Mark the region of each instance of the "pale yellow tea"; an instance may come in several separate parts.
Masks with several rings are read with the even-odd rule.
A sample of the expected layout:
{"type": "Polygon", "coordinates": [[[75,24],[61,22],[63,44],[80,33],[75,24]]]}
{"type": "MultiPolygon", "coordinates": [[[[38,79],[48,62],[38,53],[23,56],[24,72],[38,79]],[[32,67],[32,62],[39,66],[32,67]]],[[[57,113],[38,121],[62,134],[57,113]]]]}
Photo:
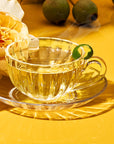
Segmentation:
{"type": "MultiPolygon", "coordinates": [[[[76,80],[80,73],[81,69],[76,69],[76,65],[73,66],[69,63],[73,61],[70,50],[63,50],[59,48],[58,49],[54,49],[49,47],[40,47],[39,49],[34,51],[33,49],[29,50],[30,51],[23,50],[23,57],[25,57],[27,63],[29,63],[29,67],[28,65],[24,66],[23,64],[12,65],[14,64],[8,64],[9,73],[13,84],[22,92],[32,98],[40,100],[46,99],[47,100],[63,95],[65,92],[69,92],[76,83],[76,80]]],[[[19,52],[15,52],[15,55],[21,59],[21,56],[19,56],[19,52]]]]}
{"type": "Polygon", "coordinates": [[[83,70],[85,62],[84,57],[84,51],[81,47],[80,52],[81,56],[77,59],[76,60],[72,58],[72,54],[73,50],[77,45],[77,44],[70,41],[56,38],[52,38],[44,37],[38,39],[33,37],[30,41],[29,45],[26,47],[24,47],[24,41],[17,42],[10,44],[6,50],[6,60],[8,64],[8,69],[10,78],[15,87],[20,91],[33,99],[48,102],[53,102],[55,101],[66,93],[71,92],[77,84],[79,80],[83,70]]]}

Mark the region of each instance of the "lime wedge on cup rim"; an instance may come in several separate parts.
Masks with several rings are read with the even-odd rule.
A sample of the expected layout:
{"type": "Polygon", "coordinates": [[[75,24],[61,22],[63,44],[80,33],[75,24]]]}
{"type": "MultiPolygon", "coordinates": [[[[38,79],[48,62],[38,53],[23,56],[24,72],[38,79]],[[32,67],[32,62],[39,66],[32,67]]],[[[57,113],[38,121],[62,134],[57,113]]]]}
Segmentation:
{"type": "Polygon", "coordinates": [[[80,47],[83,47],[85,49],[86,48],[87,49],[86,54],[84,58],[85,60],[90,58],[90,56],[91,58],[93,54],[93,50],[91,46],[87,44],[81,44],[77,46],[76,46],[73,51],[72,53],[72,57],[75,59],[79,59],[77,58],[81,57],[81,55],[79,51],[80,47]]]}

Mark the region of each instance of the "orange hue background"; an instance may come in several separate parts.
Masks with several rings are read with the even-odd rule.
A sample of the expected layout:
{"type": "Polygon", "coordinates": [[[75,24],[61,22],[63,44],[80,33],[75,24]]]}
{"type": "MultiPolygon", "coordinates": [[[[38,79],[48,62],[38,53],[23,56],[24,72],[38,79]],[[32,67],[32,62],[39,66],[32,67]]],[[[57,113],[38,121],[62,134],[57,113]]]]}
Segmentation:
{"type": "MultiPolygon", "coordinates": [[[[83,119],[67,121],[51,121],[34,119],[20,116],[12,113],[8,111],[8,106],[0,102],[0,143],[3,144],[114,144],[114,108],[113,110],[114,102],[114,97],[113,99],[114,93],[114,6],[110,0],[103,0],[95,1],[99,8],[99,20],[96,21],[91,28],[83,27],[77,27],[75,24],[71,14],[69,19],[64,26],[59,27],[51,24],[45,19],[42,13],[41,5],[36,5],[30,4],[22,5],[25,12],[25,16],[23,20],[28,26],[30,33],[36,36],[54,36],[72,40],[79,43],[87,43],[91,45],[94,49],[94,55],[102,57],[105,61],[107,65],[108,70],[106,76],[108,80],[108,87],[102,95],[101,101],[98,103],[106,103],[108,106],[107,110],[99,115],[94,116],[83,119]]],[[[96,105],[94,100],[93,105],[96,105]]]]}

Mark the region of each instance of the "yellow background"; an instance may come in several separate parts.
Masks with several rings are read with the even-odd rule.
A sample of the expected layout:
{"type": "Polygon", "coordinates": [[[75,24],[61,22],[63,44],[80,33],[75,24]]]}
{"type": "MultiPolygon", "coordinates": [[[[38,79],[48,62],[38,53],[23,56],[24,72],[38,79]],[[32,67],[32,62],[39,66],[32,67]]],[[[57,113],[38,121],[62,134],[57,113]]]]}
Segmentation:
{"type": "Polygon", "coordinates": [[[110,107],[104,112],[100,114],[95,116],[82,119],[66,121],[53,121],[34,119],[20,116],[12,113],[8,111],[8,106],[0,102],[0,144],[114,144],[114,108],[113,110],[114,102],[114,55],[114,6],[110,0],[99,0],[101,2],[95,1],[99,8],[100,9],[99,14],[99,18],[93,25],[93,27],[89,28],[82,27],[80,28],[75,25],[73,25],[74,21],[71,14],[65,25],[60,27],[50,24],[44,17],[41,10],[41,5],[33,5],[27,4],[22,6],[25,12],[25,16],[23,20],[28,26],[30,33],[36,36],[54,36],[72,40],[79,43],[87,43],[91,45],[94,49],[94,55],[102,57],[105,61],[107,65],[107,71],[106,75],[109,84],[106,90],[101,96],[106,97],[105,102],[110,107]]]}

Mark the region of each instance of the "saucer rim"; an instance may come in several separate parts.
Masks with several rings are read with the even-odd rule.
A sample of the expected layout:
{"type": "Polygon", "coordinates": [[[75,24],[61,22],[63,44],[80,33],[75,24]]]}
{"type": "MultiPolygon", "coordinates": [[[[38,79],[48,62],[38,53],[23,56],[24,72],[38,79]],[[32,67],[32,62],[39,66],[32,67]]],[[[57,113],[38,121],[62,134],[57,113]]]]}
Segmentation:
{"type": "MultiPolygon", "coordinates": [[[[78,100],[71,102],[65,103],[61,103],[49,104],[43,103],[45,104],[37,104],[31,103],[21,102],[14,100],[13,100],[0,96],[0,101],[11,106],[15,107],[19,107],[23,108],[24,107],[20,105],[36,106],[40,107],[39,106],[41,107],[46,106],[50,107],[61,106],[66,106],[80,103],[88,101],[93,99],[102,93],[106,88],[108,83],[106,77],[102,77],[101,79],[91,85],[90,86],[90,87],[96,85],[96,84],[104,79],[105,84],[101,91],[96,94],[93,96],[86,98],[82,100],[78,100]]],[[[82,90],[88,87],[83,87],[85,88],[81,89],[82,90]]],[[[28,107],[24,109],[30,109],[28,107]]]]}

